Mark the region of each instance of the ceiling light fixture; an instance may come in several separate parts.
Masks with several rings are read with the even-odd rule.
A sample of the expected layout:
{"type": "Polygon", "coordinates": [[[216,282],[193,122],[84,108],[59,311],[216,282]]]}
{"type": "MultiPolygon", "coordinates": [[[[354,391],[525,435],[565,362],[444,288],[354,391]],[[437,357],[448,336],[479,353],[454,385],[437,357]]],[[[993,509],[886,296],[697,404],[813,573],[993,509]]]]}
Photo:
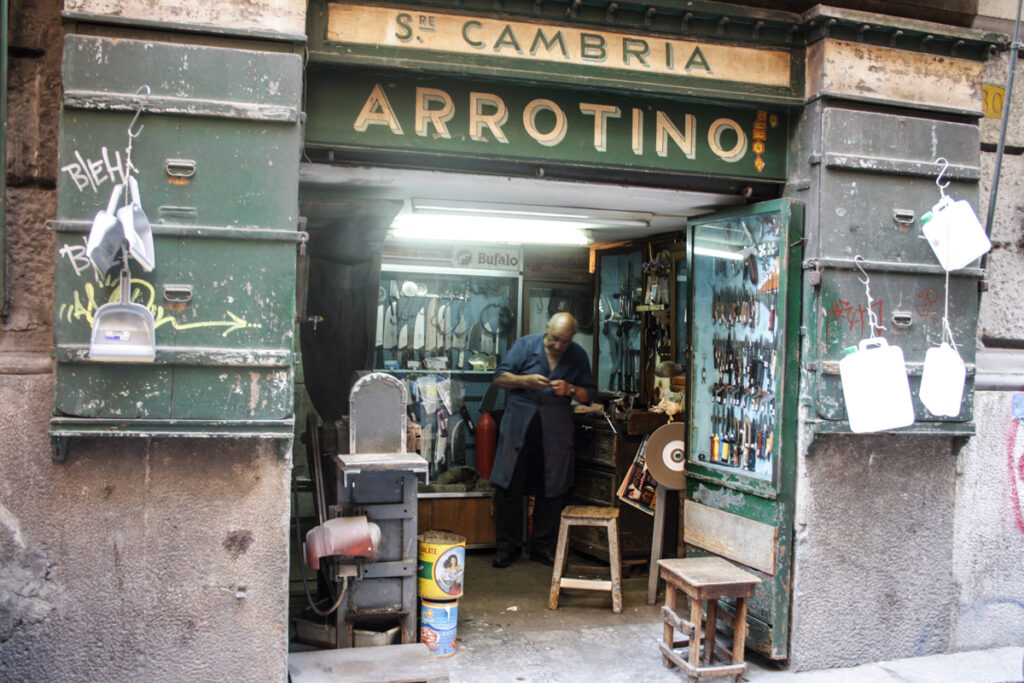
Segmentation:
{"type": "Polygon", "coordinates": [[[411,203],[413,213],[423,213],[449,215],[465,215],[479,217],[490,216],[494,217],[549,221],[580,223],[593,227],[610,226],[648,228],[653,217],[651,213],[569,207],[472,202],[456,200],[440,200],[412,198],[411,203]]]}

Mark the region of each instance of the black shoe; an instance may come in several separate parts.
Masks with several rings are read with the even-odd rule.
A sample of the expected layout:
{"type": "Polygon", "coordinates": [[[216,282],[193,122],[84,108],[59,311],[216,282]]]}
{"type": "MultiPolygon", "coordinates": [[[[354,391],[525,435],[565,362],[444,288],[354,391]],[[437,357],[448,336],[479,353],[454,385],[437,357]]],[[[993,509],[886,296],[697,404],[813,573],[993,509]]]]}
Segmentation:
{"type": "Polygon", "coordinates": [[[511,566],[515,556],[499,553],[494,556],[492,562],[492,566],[496,568],[505,568],[511,566]]]}
{"type": "Polygon", "coordinates": [[[554,553],[546,550],[535,550],[530,553],[530,559],[550,567],[553,567],[555,559],[554,553]]]}

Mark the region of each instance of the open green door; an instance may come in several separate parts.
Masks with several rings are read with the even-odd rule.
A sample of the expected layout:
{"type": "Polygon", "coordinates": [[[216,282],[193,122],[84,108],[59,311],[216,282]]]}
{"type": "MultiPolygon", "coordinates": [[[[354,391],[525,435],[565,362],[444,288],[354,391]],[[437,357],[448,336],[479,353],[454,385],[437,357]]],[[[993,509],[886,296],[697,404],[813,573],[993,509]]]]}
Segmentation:
{"type": "Polygon", "coordinates": [[[684,504],[684,538],[688,555],[717,554],[738,564],[764,579],[748,604],[749,646],[773,658],[786,658],[788,640],[797,412],[802,204],[782,198],[690,221],[689,252],[691,279],[689,418],[689,456],[684,504]]]}

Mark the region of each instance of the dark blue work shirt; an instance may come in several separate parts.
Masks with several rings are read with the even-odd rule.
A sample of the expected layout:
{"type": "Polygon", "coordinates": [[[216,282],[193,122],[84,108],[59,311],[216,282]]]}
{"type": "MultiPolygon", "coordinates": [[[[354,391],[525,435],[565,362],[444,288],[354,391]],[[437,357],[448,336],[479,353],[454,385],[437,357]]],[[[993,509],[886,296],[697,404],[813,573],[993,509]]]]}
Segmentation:
{"type": "MultiPolygon", "coordinates": [[[[542,423],[544,455],[545,496],[554,496],[564,494],[573,484],[573,446],[574,428],[571,398],[556,396],[550,386],[539,390],[517,388],[511,390],[502,420],[491,479],[497,485],[506,489],[509,485],[530,423],[538,413],[542,423]]],[[[507,372],[517,375],[541,374],[552,380],[562,380],[586,390],[590,400],[596,395],[597,389],[592,376],[590,362],[585,349],[575,342],[570,344],[556,366],[551,370],[544,348],[544,334],[531,334],[517,340],[494,371],[494,379],[507,372]]]]}

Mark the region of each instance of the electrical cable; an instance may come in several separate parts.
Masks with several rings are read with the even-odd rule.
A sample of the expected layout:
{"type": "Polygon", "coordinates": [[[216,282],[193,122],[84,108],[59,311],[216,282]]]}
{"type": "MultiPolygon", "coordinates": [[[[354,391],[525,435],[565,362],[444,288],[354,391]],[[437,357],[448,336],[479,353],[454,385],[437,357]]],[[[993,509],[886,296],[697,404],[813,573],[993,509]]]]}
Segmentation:
{"type": "MultiPolygon", "coordinates": [[[[341,589],[336,599],[333,604],[328,610],[324,611],[317,607],[310,591],[305,574],[304,567],[300,565],[300,575],[309,607],[317,616],[328,616],[337,610],[346,594],[348,577],[343,577],[341,589]]],[[[299,548],[303,548],[304,546],[301,536],[301,532],[298,513],[295,516],[295,533],[299,548]]],[[[293,505],[297,513],[299,507],[296,493],[293,489],[293,505]]]]}

